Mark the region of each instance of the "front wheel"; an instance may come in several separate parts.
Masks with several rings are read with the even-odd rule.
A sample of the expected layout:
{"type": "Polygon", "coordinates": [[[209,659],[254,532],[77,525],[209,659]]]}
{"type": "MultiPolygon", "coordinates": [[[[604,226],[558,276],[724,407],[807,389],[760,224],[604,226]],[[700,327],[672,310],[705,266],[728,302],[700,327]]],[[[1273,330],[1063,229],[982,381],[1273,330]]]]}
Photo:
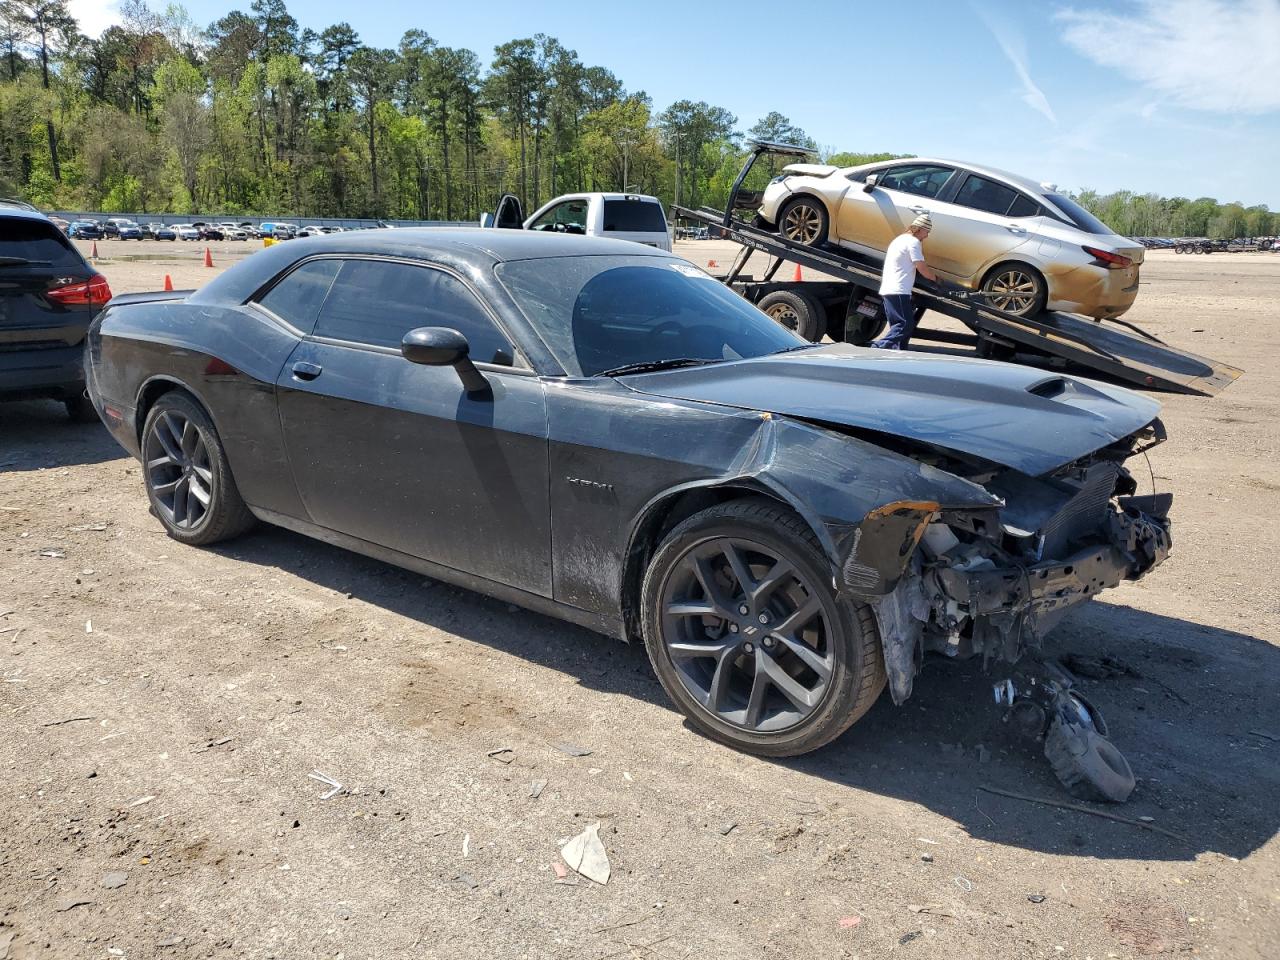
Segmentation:
{"type": "Polygon", "coordinates": [[[223,446],[211,420],[195,400],[185,393],[171,392],[162,396],[149,411],[144,425],[142,446],[145,488],[153,510],[172,538],[189,545],[207,545],[239,535],[249,529],[255,521],[240,495],[229,467],[223,446]]]}
{"type": "Polygon", "coordinates": [[[788,200],[781,208],[778,215],[778,232],[783,238],[802,245],[819,247],[826,243],[828,237],[829,217],[826,209],[822,202],[813,197],[801,195],[788,200]]]}
{"type": "Polygon", "coordinates": [[[835,598],[829,565],[812,532],[796,514],[765,499],[744,499],[708,508],[678,525],[661,544],[647,569],[643,585],[643,632],[649,657],[662,686],[695,728],[711,738],[748,753],[776,757],[804,754],[831,742],[867,712],[886,684],[880,637],[871,607],[835,598]]]}
{"type": "Polygon", "coordinates": [[[1044,279],[1038,271],[1024,264],[1006,263],[996,267],[987,276],[982,285],[988,303],[999,310],[1020,317],[1033,317],[1043,310],[1047,301],[1047,289],[1044,279]]]}

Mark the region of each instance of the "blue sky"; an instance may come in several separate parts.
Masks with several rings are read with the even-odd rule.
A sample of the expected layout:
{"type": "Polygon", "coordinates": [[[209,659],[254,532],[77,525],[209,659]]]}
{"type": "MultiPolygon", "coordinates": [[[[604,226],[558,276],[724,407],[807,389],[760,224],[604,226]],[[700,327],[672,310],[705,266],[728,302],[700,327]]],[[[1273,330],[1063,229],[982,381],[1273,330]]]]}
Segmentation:
{"type": "MultiPolygon", "coordinates": [[[[367,44],[393,47],[406,28],[424,29],[443,45],[470,47],[487,63],[495,44],[540,32],[555,36],[587,63],[609,67],[630,90],[646,90],[658,110],[678,99],[704,100],[735,112],[743,131],[772,109],[787,115],[825,147],[862,151],[906,151],[986,163],[1070,188],[1120,189],[1280,205],[1280,0],[1075,0],[1071,3],[919,0],[915,3],[808,0],[796,3],[650,0],[642,4],[496,0],[479,3],[293,0],[289,9],[302,24],[317,29],[347,19],[367,44]]],[[[99,30],[115,17],[115,0],[70,0],[89,33],[99,30]]],[[[219,0],[187,0],[186,7],[201,25],[248,4],[219,0]]]]}

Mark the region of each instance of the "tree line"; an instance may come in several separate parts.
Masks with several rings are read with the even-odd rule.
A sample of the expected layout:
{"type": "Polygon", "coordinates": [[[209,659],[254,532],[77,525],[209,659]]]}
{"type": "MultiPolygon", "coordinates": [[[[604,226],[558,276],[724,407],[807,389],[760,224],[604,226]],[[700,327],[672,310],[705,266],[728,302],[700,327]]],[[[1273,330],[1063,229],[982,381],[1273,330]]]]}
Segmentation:
{"type": "MultiPolygon", "coordinates": [[[[471,220],[512,191],[529,211],[562,192],[614,190],[652,194],[688,206],[723,204],[746,152],[738,118],[728,110],[702,101],[682,100],[658,110],[644,90],[630,90],[608,68],[587,64],[555,37],[539,34],[497,45],[487,66],[474,51],[445,45],[420,28],[406,31],[394,49],[371,46],[345,21],[318,32],[300,27],[283,0],[256,0],[203,28],[178,4],[156,12],[143,0],[123,0],[120,23],[93,39],[83,35],[65,0],[0,0],[0,195],[20,197],[46,209],[471,220]]],[[[1160,233],[1153,210],[1169,211],[1165,222],[1234,230],[1239,220],[1231,203],[1200,218],[1203,201],[1175,201],[1124,194],[1100,197],[1087,190],[1081,201],[1123,233],[1160,233]]],[[[745,131],[749,137],[817,146],[805,132],[774,111],[745,131]]],[[[842,166],[903,155],[824,152],[827,161],[842,166]]],[[[747,185],[758,189],[777,170],[777,160],[761,164],[747,185]]],[[[1241,206],[1245,233],[1262,221],[1241,206]]]]}

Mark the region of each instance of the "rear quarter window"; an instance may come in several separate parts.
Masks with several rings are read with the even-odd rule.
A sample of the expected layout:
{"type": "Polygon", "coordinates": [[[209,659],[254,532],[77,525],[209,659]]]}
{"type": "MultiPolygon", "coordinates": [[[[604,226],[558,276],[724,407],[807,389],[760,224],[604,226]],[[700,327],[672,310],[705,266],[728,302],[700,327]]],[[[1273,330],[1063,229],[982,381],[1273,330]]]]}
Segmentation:
{"type": "Polygon", "coordinates": [[[61,231],[51,223],[41,220],[21,218],[0,218],[0,260],[19,264],[24,261],[70,267],[86,267],[84,260],[61,231]]]}
{"type": "Polygon", "coordinates": [[[632,200],[606,200],[604,202],[604,231],[609,232],[632,232],[663,233],[667,232],[667,224],[660,204],[652,201],[632,200]]]}

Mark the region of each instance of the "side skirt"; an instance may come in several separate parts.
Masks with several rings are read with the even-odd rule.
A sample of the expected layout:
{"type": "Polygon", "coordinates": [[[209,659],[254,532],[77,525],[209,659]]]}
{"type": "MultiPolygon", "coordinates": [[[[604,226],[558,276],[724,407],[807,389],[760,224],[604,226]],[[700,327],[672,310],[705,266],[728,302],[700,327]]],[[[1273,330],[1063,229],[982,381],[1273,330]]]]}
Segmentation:
{"type": "Polygon", "coordinates": [[[593,613],[481,577],[410,555],[305,521],[250,505],[251,512],[262,521],[423,575],[492,597],[553,618],[564,620],[611,637],[624,637],[624,628],[621,620],[593,613]]]}

